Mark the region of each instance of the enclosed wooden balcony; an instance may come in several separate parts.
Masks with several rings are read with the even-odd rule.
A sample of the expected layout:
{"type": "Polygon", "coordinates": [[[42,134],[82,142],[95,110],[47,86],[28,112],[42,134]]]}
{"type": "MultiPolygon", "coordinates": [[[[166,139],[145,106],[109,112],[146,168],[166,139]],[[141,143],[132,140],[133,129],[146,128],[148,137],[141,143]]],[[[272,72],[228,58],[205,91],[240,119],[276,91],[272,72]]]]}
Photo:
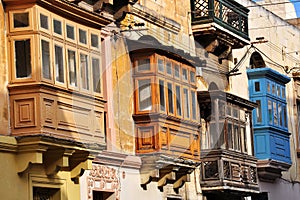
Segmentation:
{"type": "Polygon", "coordinates": [[[209,51],[219,55],[225,51],[229,51],[233,48],[240,48],[249,43],[248,28],[248,14],[249,10],[245,7],[239,4],[233,0],[191,0],[192,29],[197,42],[209,51]]]}

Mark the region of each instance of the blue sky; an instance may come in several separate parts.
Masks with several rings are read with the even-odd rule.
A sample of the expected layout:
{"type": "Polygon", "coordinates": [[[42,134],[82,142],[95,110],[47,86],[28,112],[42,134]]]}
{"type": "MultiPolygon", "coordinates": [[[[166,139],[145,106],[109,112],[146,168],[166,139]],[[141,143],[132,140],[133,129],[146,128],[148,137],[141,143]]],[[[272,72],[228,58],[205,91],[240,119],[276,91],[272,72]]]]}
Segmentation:
{"type": "MultiPolygon", "coordinates": [[[[294,3],[294,4],[296,11],[298,17],[300,17],[300,2],[298,2],[294,3]]],[[[293,2],[293,0],[290,1],[293,2]]]]}

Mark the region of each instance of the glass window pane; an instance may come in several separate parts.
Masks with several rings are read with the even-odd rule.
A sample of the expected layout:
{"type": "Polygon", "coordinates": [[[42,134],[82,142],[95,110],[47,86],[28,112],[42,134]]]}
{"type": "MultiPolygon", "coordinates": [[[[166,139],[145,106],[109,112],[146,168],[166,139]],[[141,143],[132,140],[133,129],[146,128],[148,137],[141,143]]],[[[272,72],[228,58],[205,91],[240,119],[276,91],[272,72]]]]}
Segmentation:
{"type": "Polygon", "coordinates": [[[29,13],[27,12],[25,13],[14,13],[13,16],[14,28],[19,28],[28,27],[29,25],[29,13]]]}
{"type": "Polygon", "coordinates": [[[277,103],[275,102],[273,102],[273,106],[274,120],[274,124],[277,125],[278,125],[278,118],[277,107],[277,103]]]}
{"type": "Polygon", "coordinates": [[[176,78],[180,78],[180,69],[179,65],[176,64],[174,68],[175,70],[175,76],[176,78]]]}
{"type": "Polygon", "coordinates": [[[182,115],[181,99],[181,95],[180,86],[176,86],[176,112],[177,110],[176,114],[180,116],[182,115]]]}
{"type": "Polygon", "coordinates": [[[168,88],[168,109],[169,113],[173,113],[172,114],[174,113],[173,102],[173,97],[172,88],[172,84],[170,83],[167,84],[168,88]]]}
{"type": "Polygon", "coordinates": [[[43,28],[48,30],[49,28],[48,20],[48,16],[41,14],[40,15],[40,26],[43,28]]]}
{"type": "Polygon", "coordinates": [[[172,75],[172,64],[169,62],[167,62],[166,65],[167,70],[167,74],[172,75]]]}
{"type": "Polygon", "coordinates": [[[287,127],[287,113],[286,106],[283,106],[283,121],[284,127],[287,127]]]}
{"type": "Polygon", "coordinates": [[[275,95],[276,95],[276,91],[275,86],[276,85],[272,84],[272,94],[275,95]]]}
{"type": "Polygon", "coordinates": [[[55,61],[56,81],[63,83],[64,83],[64,72],[63,55],[63,48],[60,46],[55,45],[55,61]]]}
{"type": "Polygon", "coordinates": [[[69,77],[69,84],[73,86],[77,86],[77,77],[76,60],[76,52],[72,50],[68,50],[68,61],[69,77]]]}
{"type": "Polygon", "coordinates": [[[241,127],[241,138],[242,136],[241,140],[242,152],[247,152],[247,137],[245,127],[241,127]]]}
{"type": "Polygon", "coordinates": [[[97,48],[98,50],[99,46],[99,39],[98,35],[95,34],[91,34],[91,46],[97,48]]]}
{"type": "Polygon", "coordinates": [[[195,73],[192,71],[190,71],[190,81],[193,83],[195,83],[195,73]]]}
{"type": "Polygon", "coordinates": [[[164,82],[163,80],[159,80],[159,87],[160,103],[160,109],[161,111],[165,111],[165,97],[164,86],[164,82]]]}
{"type": "Polygon", "coordinates": [[[86,31],[85,31],[81,29],[79,29],[79,41],[84,44],[87,44],[87,35],[86,31]]]}
{"type": "Polygon", "coordinates": [[[138,71],[150,71],[150,59],[148,58],[146,59],[144,59],[138,60],[138,71]]]}
{"type": "Polygon", "coordinates": [[[151,80],[149,79],[145,79],[147,80],[139,80],[138,83],[138,87],[139,95],[138,93],[139,110],[142,111],[148,111],[152,110],[152,99],[151,84],[151,80]]]}
{"type": "Polygon", "coordinates": [[[267,92],[270,93],[271,91],[270,87],[270,83],[268,81],[267,84],[267,92]]]}
{"type": "Polygon", "coordinates": [[[41,41],[42,45],[42,68],[43,78],[50,79],[51,79],[50,62],[50,47],[49,42],[48,42],[44,40],[41,41]]]}
{"type": "Polygon", "coordinates": [[[227,127],[228,125],[227,132],[228,146],[229,149],[233,149],[233,139],[232,135],[233,131],[233,125],[231,123],[228,123],[227,127]]]}
{"type": "Polygon", "coordinates": [[[30,39],[25,39],[27,40],[18,40],[14,42],[15,48],[15,58],[16,76],[18,78],[22,78],[31,77],[31,54],[30,43],[30,39]]]}
{"type": "Polygon", "coordinates": [[[282,87],[282,98],[285,98],[285,89],[286,88],[282,87]]]}
{"type": "Polygon", "coordinates": [[[164,63],[162,59],[158,59],[158,69],[160,72],[164,72],[164,63]]]}
{"type": "Polygon", "coordinates": [[[184,116],[187,118],[191,117],[190,116],[189,100],[189,96],[188,89],[184,89],[184,116]]]}
{"type": "Polygon", "coordinates": [[[197,119],[196,112],[196,96],[194,91],[191,92],[192,102],[192,117],[195,121],[197,119]]]}
{"type": "Polygon", "coordinates": [[[97,58],[92,58],[92,62],[93,78],[93,91],[99,93],[101,92],[101,82],[100,65],[100,60],[97,58]]]}
{"type": "Polygon", "coordinates": [[[81,81],[81,85],[83,89],[89,90],[89,75],[88,60],[88,56],[84,54],[80,54],[80,65],[81,81]]]}
{"type": "Polygon", "coordinates": [[[188,80],[188,78],[187,69],[182,69],[182,76],[183,80],[188,80]]]}
{"type": "Polygon", "coordinates": [[[282,126],[283,126],[283,117],[282,106],[279,102],[278,107],[278,117],[279,125],[282,126]]]}
{"type": "Polygon", "coordinates": [[[75,34],[74,27],[70,25],[67,24],[66,26],[66,30],[67,38],[69,38],[73,40],[75,39],[75,34]]]}
{"type": "Polygon", "coordinates": [[[273,117],[272,110],[272,103],[269,99],[268,102],[268,116],[269,120],[268,123],[271,124],[272,124],[272,120],[273,122],[272,117],[273,117]]]}
{"type": "Polygon", "coordinates": [[[62,25],[61,21],[53,19],[55,20],[53,20],[54,32],[60,35],[62,34],[62,25]]]}
{"type": "Polygon", "coordinates": [[[280,92],[281,88],[280,90],[280,86],[277,86],[277,96],[280,97],[281,97],[280,92]]]}
{"type": "Polygon", "coordinates": [[[256,102],[258,105],[258,107],[256,109],[256,117],[257,123],[261,123],[262,121],[262,115],[261,104],[261,100],[256,100],[256,102]]]}
{"type": "Polygon", "coordinates": [[[255,82],[255,92],[259,92],[260,90],[260,82],[255,82]]]}
{"type": "Polygon", "coordinates": [[[232,126],[234,127],[234,149],[237,150],[241,150],[240,141],[240,137],[239,126],[237,125],[232,126]]]}

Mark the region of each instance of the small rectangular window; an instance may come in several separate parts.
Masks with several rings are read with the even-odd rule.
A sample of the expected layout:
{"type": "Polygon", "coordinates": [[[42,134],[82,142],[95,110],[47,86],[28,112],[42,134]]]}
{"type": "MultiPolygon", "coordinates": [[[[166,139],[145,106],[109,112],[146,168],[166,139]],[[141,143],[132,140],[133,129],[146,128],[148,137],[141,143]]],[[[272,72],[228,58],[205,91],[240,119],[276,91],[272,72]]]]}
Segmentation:
{"type": "Polygon", "coordinates": [[[69,77],[69,84],[73,86],[77,87],[77,77],[76,60],[76,52],[72,50],[68,50],[68,61],[69,77]]]}
{"type": "Polygon", "coordinates": [[[241,140],[242,152],[246,153],[247,151],[247,138],[246,131],[245,127],[241,127],[241,138],[242,136],[241,140]]]}
{"type": "Polygon", "coordinates": [[[176,78],[180,78],[180,69],[179,65],[176,64],[174,68],[175,70],[175,76],[176,78]]]}
{"type": "Polygon", "coordinates": [[[43,78],[47,79],[51,79],[50,62],[50,46],[49,42],[48,42],[44,40],[41,41],[42,47],[42,66],[43,78]]]}
{"type": "Polygon", "coordinates": [[[275,102],[273,102],[273,108],[274,120],[274,124],[277,125],[278,125],[278,118],[277,107],[277,103],[275,102]]]}
{"type": "Polygon", "coordinates": [[[67,38],[74,40],[75,39],[75,35],[74,26],[68,25],[67,23],[66,28],[66,32],[67,38]]]}
{"type": "Polygon", "coordinates": [[[94,34],[91,34],[91,46],[98,49],[99,47],[99,39],[98,35],[94,34]]]}
{"type": "Polygon", "coordinates": [[[151,81],[150,79],[147,79],[143,80],[138,80],[138,92],[139,90],[138,99],[139,111],[148,111],[152,110],[152,98],[151,85],[151,81]]]}
{"type": "Polygon", "coordinates": [[[40,15],[40,24],[41,28],[47,29],[48,31],[49,27],[48,16],[41,14],[40,15]]]}
{"type": "Polygon", "coordinates": [[[184,69],[183,67],[182,72],[182,76],[183,80],[187,81],[188,80],[188,76],[187,69],[184,69]]]}
{"type": "Polygon", "coordinates": [[[232,135],[233,131],[233,127],[232,123],[228,123],[227,126],[227,133],[228,147],[229,149],[233,149],[233,135],[232,137],[233,133],[232,135]]]}
{"type": "Polygon", "coordinates": [[[286,106],[283,106],[282,110],[283,108],[283,123],[284,127],[288,128],[287,127],[287,111],[286,106]]]}
{"type": "Polygon", "coordinates": [[[239,118],[239,113],[238,109],[234,108],[233,107],[232,113],[233,111],[233,117],[235,118],[239,118]]]}
{"type": "Polygon", "coordinates": [[[241,150],[240,139],[241,139],[240,137],[239,126],[235,124],[233,127],[234,135],[234,148],[235,150],[239,150],[239,151],[241,150]]]}
{"type": "Polygon", "coordinates": [[[269,82],[267,82],[267,92],[270,93],[271,91],[270,87],[271,87],[269,82]]]}
{"type": "Polygon", "coordinates": [[[81,29],[79,29],[79,39],[80,43],[87,44],[87,32],[81,29]]]}
{"type": "Polygon", "coordinates": [[[190,117],[190,113],[188,112],[190,112],[189,103],[189,94],[188,89],[185,89],[185,87],[183,91],[184,93],[184,114],[186,118],[189,118],[190,117]]]}
{"type": "Polygon", "coordinates": [[[167,84],[168,90],[168,109],[169,113],[174,114],[173,102],[173,98],[172,85],[173,84],[169,83],[167,84]]]}
{"type": "Polygon", "coordinates": [[[93,91],[99,93],[101,92],[101,82],[100,65],[100,60],[97,58],[92,58],[92,68],[93,72],[92,70],[93,76],[93,91]]]}
{"type": "Polygon", "coordinates": [[[150,71],[150,59],[148,58],[146,59],[142,59],[138,60],[138,71],[150,71]]]}
{"type": "Polygon", "coordinates": [[[88,56],[84,54],[80,54],[80,67],[81,81],[81,85],[83,89],[89,90],[89,73],[88,60],[88,56]]]}
{"type": "Polygon", "coordinates": [[[197,118],[197,117],[196,110],[197,112],[196,103],[196,93],[193,91],[191,91],[192,105],[192,117],[195,121],[197,118]]]}
{"type": "Polygon", "coordinates": [[[272,94],[275,95],[276,95],[276,91],[275,86],[276,85],[272,84],[272,94]]]}
{"type": "Polygon", "coordinates": [[[260,82],[255,82],[255,92],[259,92],[260,90],[260,82]]]}
{"type": "Polygon", "coordinates": [[[195,83],[195,72],[191,71],[190,72],[190,81],[193,83],[195,83]]]}
{"type": "Polygon", "coordinates": [[[280,90],[281,92],[281,90],[280,86],[277,86],[277,96],[280,97],[281,97],[280,90]]]}
{"type": "Polygon", "coordinates": [[[64,83],[64,66],[63,62],[64,64],[63,55],[63,48],[60,46],[55,45],[55,67],[56,77],[56,81],[63,83],[64,83]]]}
{"type": "Polygon", "coordinates": [[[166,65],[167,70],[167,74],[172,75],[172,66],[171,62],[167,62],[166,65]]]}
{"type": "Polygon", "coordinates": [[[158,71],[163,72],[164,72],[165,68],[164,70],[164,61],[162,59],[158,59],[158,71]]]}
{"type": "Polygon", "coordinates": [[[256,100],[256,102],[258,105],[256,109],[256,117],[257,123],[261,123],[262,121],[262,115],[261,104],[261,100],[256,100]]]}
{"type": "Polygon", "coordinates": [[[282,126],[283,126],[283,117],[282,106],[279,102],[278,107],[278,117],[279,125],[282,126]]]}
{"type": "Polygon", "coordinates": [[[20,28],[29,27],[29,13],[27,12],[23,13],[15,13],[13,14],[13,18],[14,28],[20,28]]]}
{"type": "Polygon", "coordinates": [[[53,22],[54,32],[60,35],[62,35],[62,22],[58,20],[54,19],[53,22]]]}
{"type": "Polygon", "coordinates": [[[180,86],[176,86],[176,112],[177,110],[176,114],[180,116],[182,115],[181,99],[181,93],[180,86]]]}
{"type": "Polygon", "coordinates": [[[269,99],[268,101],[268,119],[269,119],[268,123],[271,124],[272,124],[273,120],[272,121],[273,116],[272,109],[272,103],[269,99]]]}
{"type": "Polygon", "coordinates": [[[164,86],[164,82],[163,80],[159,80],[159,87],[160,103],[160,109],[161,111],[165,111],[165,97],[164,86]]]}
{"type": "Polygon", "coordinates": [[[15,60],[16,74],[16,78],[24,78],[31,77],[32,66],[31,65],[31,54],[30,39],[26,39],[24,40],[17,40],[14,42],[15,50],[15,60]]]}
{"type": "Polygon", "coordinates": [[[282,87],[282,98],[286,98],[285,95],[285,89],[286,88],[282,87]]]}

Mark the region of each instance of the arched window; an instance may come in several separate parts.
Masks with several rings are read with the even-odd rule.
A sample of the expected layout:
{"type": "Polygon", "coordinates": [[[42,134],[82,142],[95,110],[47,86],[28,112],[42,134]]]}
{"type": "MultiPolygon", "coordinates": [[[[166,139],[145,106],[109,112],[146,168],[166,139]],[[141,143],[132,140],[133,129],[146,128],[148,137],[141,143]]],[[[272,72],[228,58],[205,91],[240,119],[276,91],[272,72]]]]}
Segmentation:
{"type": "Polygon", "coordinates": [[[258,68],[262,68],[266,67],[265,63],[262,57],[258,52],[254,52],[251,56],[250,61],[250,65],[251,69],[258,68]]]}

